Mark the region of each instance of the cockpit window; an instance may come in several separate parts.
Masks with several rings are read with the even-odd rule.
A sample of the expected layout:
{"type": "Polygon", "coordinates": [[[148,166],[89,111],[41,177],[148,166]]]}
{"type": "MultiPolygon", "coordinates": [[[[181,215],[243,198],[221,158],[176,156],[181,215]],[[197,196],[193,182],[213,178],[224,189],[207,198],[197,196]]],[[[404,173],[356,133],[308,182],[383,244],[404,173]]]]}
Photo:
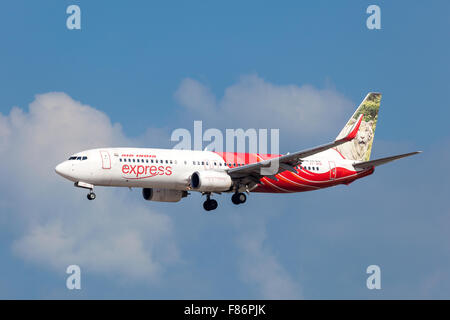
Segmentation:
{"type": "Polygon", "coordinates": [[[72,156],[67,160],[86,160],[89,158],[86,156],[72,156]]]}

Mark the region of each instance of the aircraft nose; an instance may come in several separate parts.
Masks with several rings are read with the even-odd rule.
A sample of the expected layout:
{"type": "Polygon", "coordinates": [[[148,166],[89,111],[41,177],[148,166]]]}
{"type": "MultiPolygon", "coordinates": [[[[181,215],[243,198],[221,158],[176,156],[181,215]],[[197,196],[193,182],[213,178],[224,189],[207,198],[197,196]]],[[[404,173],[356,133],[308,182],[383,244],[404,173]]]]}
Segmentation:
{"type": "Polygon", "coordinates": [[[63,162],[59,164],[55,167],[55,172],[63,177],[68,177],[69,173],[69,168],[66,162],[63,162]]]}

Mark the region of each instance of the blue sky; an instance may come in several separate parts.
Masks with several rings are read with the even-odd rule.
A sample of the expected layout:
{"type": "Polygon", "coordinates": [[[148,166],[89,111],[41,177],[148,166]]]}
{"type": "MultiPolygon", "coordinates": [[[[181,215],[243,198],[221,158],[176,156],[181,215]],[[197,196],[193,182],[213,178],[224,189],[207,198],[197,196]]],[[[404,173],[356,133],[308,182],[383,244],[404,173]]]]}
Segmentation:
{"type": "Polygon", "coordinates": [[[449,91],[449,1],[433,1],[428,4],[405,1],[297,1],[148,2],[71,1],[7,1],[0,12],[0,139],[0,151],[9,164],[0,170],[5,180],[0,190],[0,261],[0,298],[239,298],[296,297],[309,298],[450,298],[450,240],[448,234],[450,215],[446,200],[449,191],[447,165],[449,158],[450,137],[447,124],[450,113],[446,96],[449,91]],[[98,189],[96,204],[88,207],[83,194],[54,174],[52,167],[70,153],[100,144],[172,147],[170,132],[176,128],[193,128],[193,120],[204,120],[204,127],[280,127],[281,152],[297,150],[333,139],[367,91],[381,91],[383,95],[372,157],[423,149],[424,154],[378,168],[374,175],[349,186],[293,195],[252,195],[243,207],[234,207],[227,196],[220,196],[216,215],[204,214],[199,195],[175,204],[144,203],[138,191],[98,189]],[[284,103],[298,112],[284,93],[286,88],[321,99],[319,104],[310,103],[318,118],[305,116],[300,119],[278,115],[284,103]],[[64,262],[78,259],[83,273],[83,289],[77,293],[65,289],[64,262]],[[365,286],[367,265],[379,264],[382,271],[382,291],[369,291],[365,286]],[[41,234],[57,235],[60,241],[71,245],[36,250],[31,241],[41,234]],[[367,30],[365,9],[371,4],[380,5],[382,30],[367,30]],[[66,7],[78,3],[82,13],[81,30],[66,29],[66,7]],[[266,89],[281,105],[267,103],[264,116],[251,114],[266,89]],[[117,248],[116,255],[100,265],[91,246],[103,252],[117,248]],[[136,244],[136,256],[121,256],[121,242],[136,244]],[[80,103],[89,106],[84,116],[77,117],[80,103]],[[54,105],[64,105],[66,112],[47,111],[54,105]],[[126,258],[144,266],[133,271],[126,258]],[[60,127],[54,122],[71,120],[69,127],[60,127]],[[30,161],[42,157],[42,167],[30,161]],[[195,111],[197,104],[207,107],[195,111]]]}

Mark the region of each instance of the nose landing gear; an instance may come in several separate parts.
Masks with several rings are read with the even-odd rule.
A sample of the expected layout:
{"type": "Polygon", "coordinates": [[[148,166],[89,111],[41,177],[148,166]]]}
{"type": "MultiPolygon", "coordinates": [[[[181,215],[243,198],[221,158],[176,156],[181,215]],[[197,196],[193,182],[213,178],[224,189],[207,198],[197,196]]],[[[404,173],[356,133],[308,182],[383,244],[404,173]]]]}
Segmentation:
{"type": "Polygon", "coordinates": [[[90,200],[94,200],[96,198],[96,194],[91,190],[87,195],[87,199],[90,200]]]}
{"type": "Polygon", "coordinates": [[[94,186],[95,185],[87,183],[80,181],[78,181],[74,183],[74,186],[79,188],[88,189],[89,189],[89,193],[87,195],[87,199],[90,200],[94,200],[96,197],[95,193],[93,192],[94,186]]]}

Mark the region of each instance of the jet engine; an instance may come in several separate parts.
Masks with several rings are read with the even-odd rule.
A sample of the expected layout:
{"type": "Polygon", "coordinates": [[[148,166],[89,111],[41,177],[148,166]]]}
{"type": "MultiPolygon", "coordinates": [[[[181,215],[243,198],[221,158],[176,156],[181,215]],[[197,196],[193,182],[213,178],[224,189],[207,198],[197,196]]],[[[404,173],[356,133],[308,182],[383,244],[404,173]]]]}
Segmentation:
{"type": "Polygon", "coordinates": [[[199,172],[194,172],[191,176],[190,180],[190,184],[191,188],[197,191],[208,192],[221,192],[230,190],[232,186],[232,180],[230,176],[226,172],[210,171],[201,171],[199,172]]]}
{"type": "Polygon", "coordinates": [[[181,198],[186,197],[187,195],[187,191],[183,191],[167,189],[155,188],[143,188],[142,190],[143,198],[146,200],[150,201],[169,202],[177,202],[181,200],[181,198]]]}

